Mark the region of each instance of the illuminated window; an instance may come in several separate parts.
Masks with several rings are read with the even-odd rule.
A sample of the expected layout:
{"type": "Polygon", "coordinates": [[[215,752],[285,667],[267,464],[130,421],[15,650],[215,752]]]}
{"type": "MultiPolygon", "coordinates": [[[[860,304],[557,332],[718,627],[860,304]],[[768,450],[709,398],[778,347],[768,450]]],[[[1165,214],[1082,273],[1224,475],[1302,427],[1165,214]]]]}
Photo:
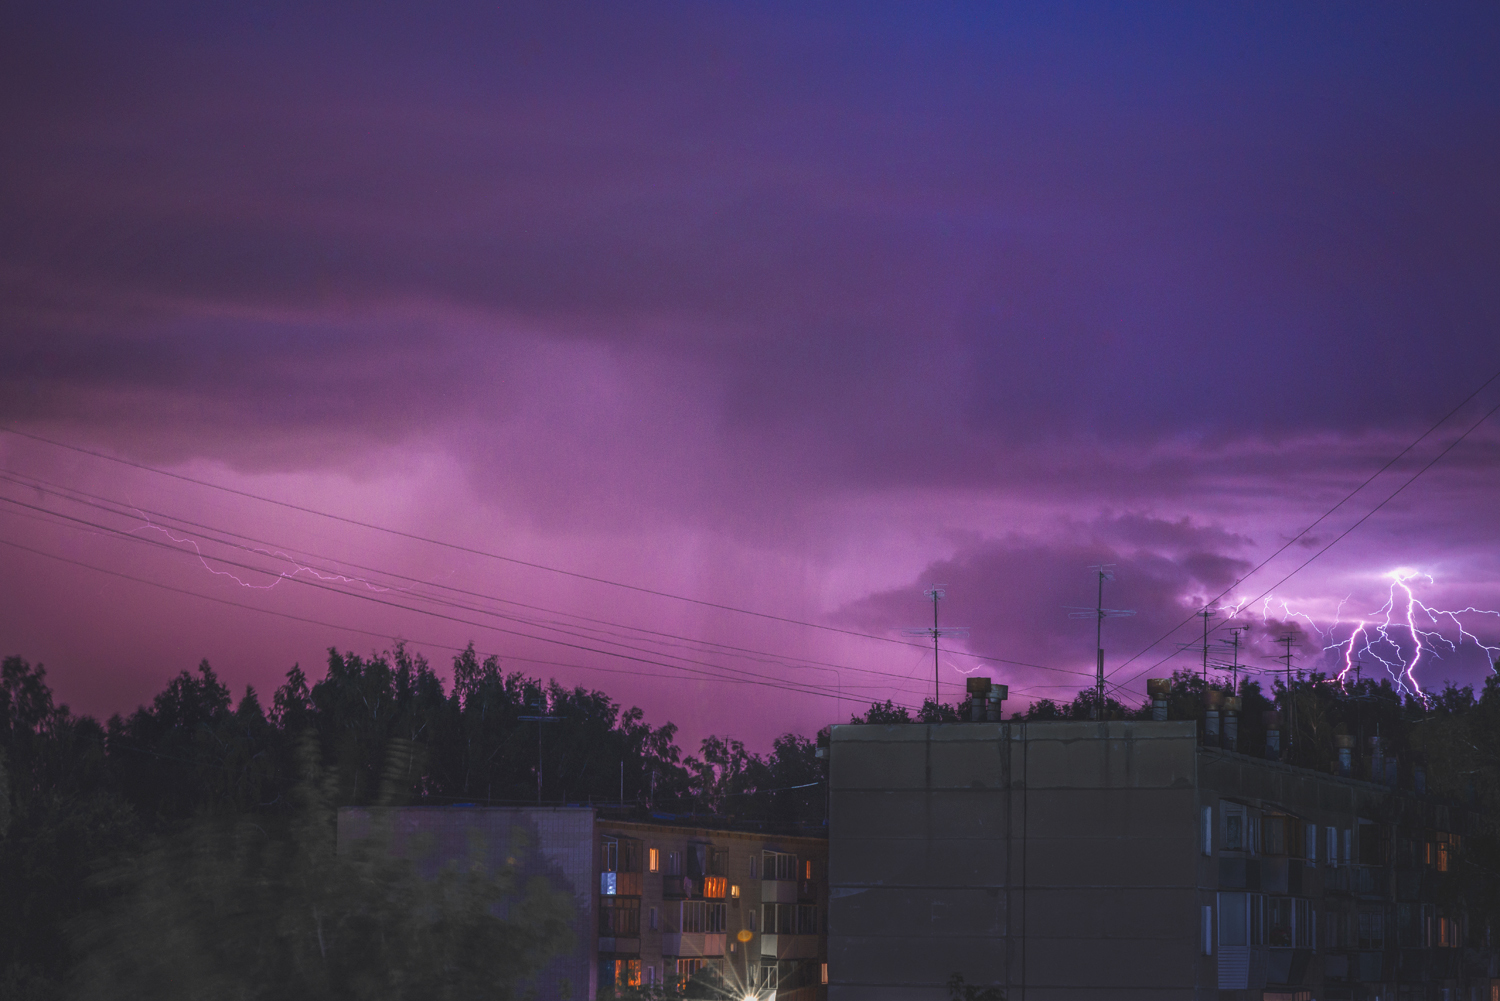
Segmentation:
{"type": "Polygon", "coordinates": [[[828,984],[828,963],[821,963],[821,984],[826,985],[828,984]]]}
{"type": "Polygon", "coordinates": [[[638,987],[642,985],[641,961],[636,959],[614,961],[614,977],[615,985],[619,987],[638,987]]]}
{"type": "Polygon", "coordinates": [[[732,884],[729,889],[729,896],[734,899],[738,899],[740,896],[740,888],[738,884],[732,884]]]}
{"type": "Polygon", "coordinates": [[[804,867],[804,879],[809,880],[813,879],[813,864],[811,860],[806,860],[804,867]]]}
{"type": "Polygon", "coordinates": [[[655,873],[660,871],[660,854],[658,849],[651,847],[648,851],[648,866],[650,872],[655,873]]]}

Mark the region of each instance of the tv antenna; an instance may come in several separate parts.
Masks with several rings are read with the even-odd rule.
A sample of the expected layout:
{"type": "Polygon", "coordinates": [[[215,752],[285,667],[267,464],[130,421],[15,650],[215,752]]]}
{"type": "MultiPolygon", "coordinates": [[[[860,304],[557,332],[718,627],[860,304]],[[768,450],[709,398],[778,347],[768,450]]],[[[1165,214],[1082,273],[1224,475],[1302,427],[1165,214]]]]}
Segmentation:
{"type": "Polygon", "coordinates": [[[1240,636],[1248,631],[1249,626],[1232,626],[1229,630],[1230,639],[1221,639],[1220,642],[1230,646],[1232,651],[1232,657],[1230,665],[1217,664],[1221,669],[1227,665],[1231,673],[1231,682],[1230,691],[1231,695],[1237,695],[1238,691],[1237,682],[1237,676],[1241,666],[1238,662],[1238,652],[1240,644],[1240,636]]]}
{"type": "MultiPolygon", "coordinates": [[[[560,722],[562,717],[554,715],[523,715],[517,717],[518,721],[537,722],[538,749],[537,782],[537,799],[538,805],[542,804],[543,780],[543,748],[542,739],[544,724],[560,722]]],[[[536,705],[526,707],[537,709],[545,713],[547,707],[544,701],[536,705]]],[[[623,787],[623,771],[622,773],[622,789],[623,787]]]]}
{"type": "Polygon", "coordinates": [[[1067,606],[1070,618],[1096,618],[1096,666],[1095,709],[1096,719],[1103,721],[1105,704],[1104,685],[1104,652],[1102,648],[1102,623],[1107,618],[1128,617],[1136,615],[1135,610],[1107,609],[1102,606],[1102,587],[1106,580],[1113,581],[1115,577],[1113,571],[1115,564],[1091,565],[1088,569],[1097,576],[1097,602],[1095,607],[1067,606]]]}
{"type": "Polygon", "coordinates": [[[939,627],[939,603],[946,595],[943,585],[936,585],[924,591],[924,596],[933,602],[933,623],[931,627],[914,628],[902,630],[904,634],[914,636],[931,636],[933,641],[934,663],[934,705],[940,705],[939,639],[943,636],[958,638],[966,637],[969,633],[968,627],[939,627]]]}

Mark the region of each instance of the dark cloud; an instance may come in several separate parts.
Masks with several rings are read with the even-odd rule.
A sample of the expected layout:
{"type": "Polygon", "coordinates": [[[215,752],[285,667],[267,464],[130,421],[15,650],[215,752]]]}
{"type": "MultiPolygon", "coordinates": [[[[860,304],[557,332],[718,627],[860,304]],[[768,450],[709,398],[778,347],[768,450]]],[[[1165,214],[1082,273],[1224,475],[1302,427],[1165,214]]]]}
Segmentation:
{"type": "Polygon", "coordinates": [[[844,619],[866,629],[890,629],[893,623],[915,618],[922,589],[940,583],[947,592],[942,611],[948,622],[970,626],[972,635],[964,644],[969,650],[1085,672],[1072,677],[1005,665],[995,667],[1026,687],[1059,684],[1082,688],[1093,662],[1094,622],[1092,613],[1070,614],[1096,605],[1097,579],[1089,567],[1108,564],[1115,579],[1105,584],[1105,607],[1133,610],[1134,617],[1109,619],[1104,629],[1108,663],[1111,667],[1151,643],[1251,566],[1231,552],[1214,553],[1182,548],[1206,538],[1218,539],[1232,551],[1242,548],[1243,541],[1217,527],[1133,514],[1074,526],[1062,537],[1012,536],[974,541],[949,559],[934,562],[908,586],[871,595],[843,609],[844,619]]]}

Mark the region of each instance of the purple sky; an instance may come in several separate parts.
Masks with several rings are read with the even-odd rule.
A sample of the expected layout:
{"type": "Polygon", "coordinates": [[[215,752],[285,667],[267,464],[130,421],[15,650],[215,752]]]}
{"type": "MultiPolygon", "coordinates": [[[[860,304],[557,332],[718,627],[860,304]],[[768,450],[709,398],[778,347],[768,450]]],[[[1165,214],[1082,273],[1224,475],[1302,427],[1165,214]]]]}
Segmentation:
{"type": "MultiPolygon", "coordinates": [[[[466,547],[662,592],[886,638],[878,641],[650,595],[331,521],[0,432],[0,541],[0,579],[0,650],[45,662],[62,697],[83,712],[127,710],[205,656],[237,687],[272,688],[294,661],[320,674],[323,648],[383,649],[401,637],[439,663],[469,640],[518,669],[601,688],[696,737],[725,732],[761,746],[777,731],[813,729],[876,697],[914,703],[931,690],[931,654],[890,642],[931,617],[922,589],[946,584],[945,620],[971,629],[943,658],[946,695],[977,667],[1028,697],[1069,697],[1093,673],[1093,624],[1067,615],[1094,598],[1089,564],[1118,564],[1105,603],[1139,613],[1106,625],[1107,664],[1137,697],[1147,676],[1198,663],[1196,620],[1167,635],[1208,597],[1244,603],[1256,668],[1293,625],[1304,667],[1330,666],[1358,620],[1383,621],[1396,567],[1427,607],[1500,609],[1500,419],[1487,421],[1345,539],[1279,584],[1500,403],[1497,380],[1344,506],[1260,570],[1248,573],[1429,429],[1500,368],[1500,20],[1494,5],[1241,4],[831,7],[707,4],[394,7],[8,4],[0,26],[0,424],[152,467],[466,547]],[[302,564],[360,580],[258,589],[302,564]]],[[[1425,639],[1419,682],[1479,681],[1500,638],[1500,616],[1468,612],[1425,639]]],[[[1364,658],[1372,672],[1416,653],[1409,631],[1364,658]]]]}

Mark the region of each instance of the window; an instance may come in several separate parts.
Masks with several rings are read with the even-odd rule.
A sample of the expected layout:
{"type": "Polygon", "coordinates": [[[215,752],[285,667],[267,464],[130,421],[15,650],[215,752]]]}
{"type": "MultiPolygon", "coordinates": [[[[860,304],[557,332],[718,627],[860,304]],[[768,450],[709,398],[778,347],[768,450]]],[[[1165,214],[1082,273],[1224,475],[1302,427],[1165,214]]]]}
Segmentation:
{"type": "Polygon", "coordinates": [[[669,926],[668,931],[674,931],[686,934],[724,934],[727,929],[727,909],[725,904],[705,901],[682,901],[675,910],[668,908],[669,922],[674,916],[677,921],[675,928],[669,926]]]}
{"type": "Polygon", "coordinates": [[[762,853],[763,869],[763,880],[796,880],[796,858],[793,854],[765,851],[762,853]]]}
{"type": "Polygon", "coordinates": [[[1309,901],[1302,898],[1296,898],[1293,902],[1293,918],[1295,947],[1309,949],[1314,947],[1315,939],[1313,923],[1309,901]]]}
{"type": "Polygon", "coordinates": [[[729,897],[736,900],[740,897],[740,886],[737,884],[731,884],[729,888],[729,897]]]}
{"type": "Polygon", "coordinates": [[[1251,945],[1262,945],[1266,944],[1265,925],[1265,896],[1261,894],[1249,894],[1249,929],[1251,945]]]}
{"type": "Polygon", "coordinates": [[[748,861],[748,878],[753,881],[757,878],[757,859],[753,854],[748,861]]]}
{"type": "Polygon", "coordinates": [[[727,851],[711,848],[708,860],[709,864],[708,871],[709,875],[722,877],[727,875],[727,851]]]}
{"type": "Polygon", "coordinates": [[[1267,944],[1273,947],[1291,947],[1294,943],[1293,913],[1292,898],[1286,897],[1273,897],[1268,900],[1267,911],[1267,944]]]}
{"type": "Polygon", "coordinates": [[[1246,831],[1245,826],[1246,819],[1244,808],[1234,804],[1223,805],[1225,825],[1224,848],[1228,850],[1239,851],[1245,850],[1246,831]]]}
{"type": "Polygon", "coordinates": [[[820,982],[823,986],[828,984],[828,965],[826,962],[821,964],[821,978],[820,982]]]}
{"type": "Polygon", "coordinates": [[[1325,861],[1328,866],[1337,866],[1339,857],[1337,831],[1335,827],[1325,827],[1326,837],[1325,861]]]}
{"type": "Polygon", "coordinates": [[[756,910],[752,909],[747,912],[747,929],[754,933],[757,929],[757,920],[758,916],[756,910]]]}
{"type": "Polygon", "coordinates": [[[648,861],[649,871],[657,874],[660,870],[660,853],[658,848],[651,848],[648,852],[648,861]]]}
{"type": "Polygon", "coordinates": [[[1201,848],[1204,855],[1212,855],[1213,849],[1212,827],[1213,823],[1213,807],[1204,805],[1201,816],[1201,848]]]}
{"type": "Polygon", "coordinates": [[[1352,832],[1350,828],[1346,828],[1341,831],[1342,837],[1342,848],[1340,855],[1346,865],[1352,861],[1352,832]]]}
{"type": "MultiPolygon", "coordinates": [[[[781,934],[785,935],[798,934],[798,904],[762,904],[763,930],[765,934],[781,934]]],[[[816,925],[816,908],[809,908],[813,912],[811,922],[816,925]]]]}
{"type": "Polygon", "coordinates": [[[611,897],[601,899],[599,914],[599,935],[607,937],[637,937],[639,933],[640,903],[638,898],[611,897]]]}
{"type": "Polygon", "coordinates": [[[818,912],[815,905],[798,905],[797,912],[797,933],[804,935],[816,935],[818,931],[818,912]]]}
{"type": "Polygon", "coordinates": [[[1265,855],[1287,855],[1286,831],[1288,818],[1278,815],[1263,817],[1263,826],[1262,850],[1265,855]]]}
{"type": "Polygon", "coordinates": [[[680,852],[668,852],[666,860],[667,872],[668,875],[682,875],[682,856],[680,852]]]}
{"type": "Polygon", "coordinates": [[[639,987],[642,983],[641,961],[637,959],[623,959],[613,961],[613,976],[615,987],[639,987]]]}
{"type": "Polygon", "coordinates": [[[648,986],[654,986],[658,981],[657,968],[655,964],[650,964],[645,969],[645,981],[648,986]]]}
{"type": "Polygon", "coordinates": [[[807,880],[813,880],[813,862],[810,860],[806,860],[804,864],[804,873],[803,878],[807,880]]]}
{"type": "Polygon", "coordinates": [[[1316,862],[1317,854],[1317,825],[1309,823],[1305,825],[1305,837],[1304,835],[1305,846],[1304,850],[1305,858],[1310,862],[1316,862]]]}
{"type": "Polygon", "coordinates": [[[1245,946],[1249,944],[1248,929],[1248,902],[1246,893],[1218,893],[1219,929],[1218,941],[1221,946],[1245,946]]]}
{"type": "Polygon", "coordinates": [[[648,917],[648,926],[650,930],[655,931],[659,929],[659,913],[657,907],[653,906],[649,908],[648,917]]]}
{"type": "Polygon", "coordinates": [[[1367,951],[1384,949],[1384,914],[1377,910],[1361,910],[1358,916],[1358,948],[1367,951]]]}
{"type": "Polygon", "coordinates": [[[1212,905],[1202,905],[1201,910],[1201,950],[1203,955],[1210,957],[1213,953],[1212,942],[1213,910],[1212,905]]]}
{"type": "Polygon", "coordinates": [[[606,836],[602,843],[601,869],[605,872],[639,872],[641,865],[641,843],[635,839],[610,837],[606,836]]]}
{"type": "Polygon", "coordinates": [[[675,961],[675,974],[679,980],[686,980],[702,969],[707,965],[707,960],[700,958],[694,958],[684,959],[680,958],[675,961]]]}

